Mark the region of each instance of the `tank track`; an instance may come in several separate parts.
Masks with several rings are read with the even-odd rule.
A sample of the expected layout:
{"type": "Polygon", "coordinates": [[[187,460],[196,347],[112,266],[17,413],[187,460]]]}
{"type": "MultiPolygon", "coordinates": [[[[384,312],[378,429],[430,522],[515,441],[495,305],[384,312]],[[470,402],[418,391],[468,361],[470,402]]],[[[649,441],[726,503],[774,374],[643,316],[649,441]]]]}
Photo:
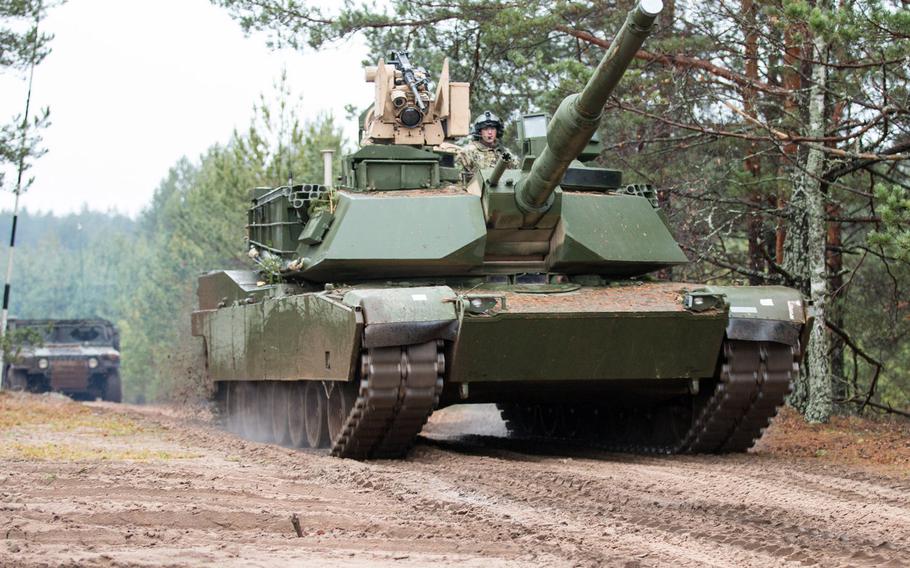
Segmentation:
{"type": "Polygon", "coordinates": [[[723,357],[717,382],[712,392],[688,397],[681,403],[660,406],[643,411],[606,405],[499,405],[502,416],[511,434],[524,437],[579,440],[596,447],[613,451],[643,453],[718,453],[743,452],[749,449],[774,417],[789,391],[792,379],[798,371],[797,351],[794,347],[776,343],[727,340],[723,345],[723,357]]]}
{"type": "Polygon", "coordinates": [[[355,459],[400,457],[406,452],[436,406],[442,391],[445,366],[442,341],[433,341],[424,344],[378,348],[364,350],[361,359],[361,380],[357,398],[342,427],[341,434],[332,442],[331,455],[355,459]]]}
{"type": "Polygon", "coordinates": [[[401,457],[405,454],[432,412],[438,405],[443,386],[445,363],[443,341],[433,341],[422,344],[365,349],[361,353],[358,382],[321,381],[240,381],[225,385],[221,402],[227,428],[239,435],[263,442],[289,443],[303,447],[328,447],[331,455],[345,458],[360,459],[401,457]],[[295,390],[314,384],[319,385],[317,392],[320,399],[315,420],[335,436],[326,444],[322,443],[330,436],[322,434],[315,443],[308,440],[308,432],[295,437],[289,434],[290,430],[303,428],[307,420],[307,406],[295,390]],[[332,432],[333,419],[337,425],[337,432],[332,432]]]}

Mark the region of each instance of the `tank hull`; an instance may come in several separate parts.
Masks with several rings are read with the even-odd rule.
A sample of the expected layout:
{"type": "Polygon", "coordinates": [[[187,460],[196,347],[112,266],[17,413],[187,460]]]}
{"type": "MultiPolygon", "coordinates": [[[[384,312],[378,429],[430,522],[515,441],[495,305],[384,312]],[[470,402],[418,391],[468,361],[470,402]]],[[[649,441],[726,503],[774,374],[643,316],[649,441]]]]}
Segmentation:
{"type": "MultiPolygon", "coordinates": [[[[257,436],[278,441],[298,413],[323,406],[307,419],[332,432],[328,442],[332,452],[345,457],[396,457],[403,454],[433,409],[455,403],[499,403],[513,431],[537,434],[540,413],[583,415],[622,415],[674,403],[665,413],[693,417],[700,391],[713,392],[724,376],[725,352],[732,342],[755,347],[757,372],[763,353],[774,351],[776,381],[785,385],[762,417],[764,427],[786,394],[807,316],[799,293],[785,288],[715,288],[672,282],[632,283],[616,286],[543,285],[466,287],[444,285],[366,284],[309,292],[285,285],[253,285],[250,273],[219,273],[207,275],[200,284],[200,309],[193,314],[193,332],[205,340],[207,374],[216,384],[227,414],[245,414],[254,427],[261,415],[279,415],[276,435],[257,436]],[[308,383],[320,385],[309,407],[294,393],[308,383]],[[694,295],[719,300],[711,308],[695,310],[685,303],[694,295]],[[412,414],[403,426],[394,422],[402,412],[412,414]],[[242,398],[242,408],[231,407],[232,399],[242,398]]],[[[662,449],[685,450],[678,440],[662,449]]],[[[757,393],[746,394],[737,404],[746,405],[757,393]]],[[[751,439],[730,449],[740,450],[751,445],[751,439]]],[[[584,428],[586,435],[601,429],[584,428]]],[[[239,430],[257,430],[248,424],[239,430]]]]}

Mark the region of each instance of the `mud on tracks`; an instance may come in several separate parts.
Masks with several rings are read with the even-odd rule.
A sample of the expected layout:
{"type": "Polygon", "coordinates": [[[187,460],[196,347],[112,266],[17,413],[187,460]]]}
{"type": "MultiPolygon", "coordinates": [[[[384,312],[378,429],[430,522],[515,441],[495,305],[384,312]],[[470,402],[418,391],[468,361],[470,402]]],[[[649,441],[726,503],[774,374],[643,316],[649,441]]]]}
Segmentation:
{"type": "Polygon", "coordinates": [[[485,408],[439,413],[406,461],[355,462],[238,439],[214,427],[206,414],[157,408],[74,403],[49,397],[0,395],[0,537],[0,564],[34,566],[52,565],[115,566],[427,565],[508,566],[547,565],[689,566],[910,565],[910,483],[906,477],[848,464],[763,451],[739,456],[642,457],[555,447],[504,439],[501,423],[485,408]],[[298,539],[288,518],[296,512],[304,535],[298,539]]]}

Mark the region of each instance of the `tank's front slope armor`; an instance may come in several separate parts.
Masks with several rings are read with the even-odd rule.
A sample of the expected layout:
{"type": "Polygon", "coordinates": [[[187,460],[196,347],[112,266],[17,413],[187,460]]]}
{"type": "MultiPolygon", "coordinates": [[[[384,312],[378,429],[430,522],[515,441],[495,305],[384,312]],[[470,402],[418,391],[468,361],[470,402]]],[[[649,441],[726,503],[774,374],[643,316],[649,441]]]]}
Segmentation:
{"type": "Polygon", "coordinates": [[[648,273],[661,268],[686,263],[687,259],[648,200],[632,196],[571,193],[562,194],[562,215],[548,260],[552,272],[608,274],[615,277],[648,273]]]}
{"type": "Polygon", "coordinates": [[[643,283],[612,287],[585,287],[562,293],[501,293],[505,308],[481,317],[466,315],[455,347],[450,380],[457,382],[607,381],[629,379],[697,379],[713,376],[728,316],[723,309],[695,313],[685,309],[682,300],[687,291],[697,287],[690,284],[670,283],[643,283]]]}
{"type": "Polygon", "coordinates": [[[484,219],[478,198],[462,190],[426,192],[395,191],[364,194],[341,192],[335,219],[321,244],[303,250],[302,255],[309,260],[301,275],[312,281],[336,281],[346,279],[366,279],[444,275],[465,273],[482,265],[486,234],[484,219]]]}

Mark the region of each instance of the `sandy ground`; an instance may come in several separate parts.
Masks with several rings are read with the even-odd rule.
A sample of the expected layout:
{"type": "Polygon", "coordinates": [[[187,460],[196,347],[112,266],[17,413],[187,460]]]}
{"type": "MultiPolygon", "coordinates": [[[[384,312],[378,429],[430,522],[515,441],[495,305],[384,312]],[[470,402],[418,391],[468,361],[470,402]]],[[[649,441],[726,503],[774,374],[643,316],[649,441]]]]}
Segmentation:
{"type": "MultiPolygon", "coordinates": [[[[901,446],[895,460],[837,460],[826,451],[807,456],[763,446],[749,455],[646,457],[538,445],[506,439],[501,422],[490,407],[453,408],[437,414],[407,460],[363,463],[242,440],[218,429],[203,413],[102,403],[76,404],[58,396],[0,395],[0,566],[430,566],[784,566],[910,566],[910,477],[901,446]],[[289,519],[296,513],[304,536],[298,538],[289,519]]],[[[905,430],[894,439],[906,448],[905,430]]]]}

